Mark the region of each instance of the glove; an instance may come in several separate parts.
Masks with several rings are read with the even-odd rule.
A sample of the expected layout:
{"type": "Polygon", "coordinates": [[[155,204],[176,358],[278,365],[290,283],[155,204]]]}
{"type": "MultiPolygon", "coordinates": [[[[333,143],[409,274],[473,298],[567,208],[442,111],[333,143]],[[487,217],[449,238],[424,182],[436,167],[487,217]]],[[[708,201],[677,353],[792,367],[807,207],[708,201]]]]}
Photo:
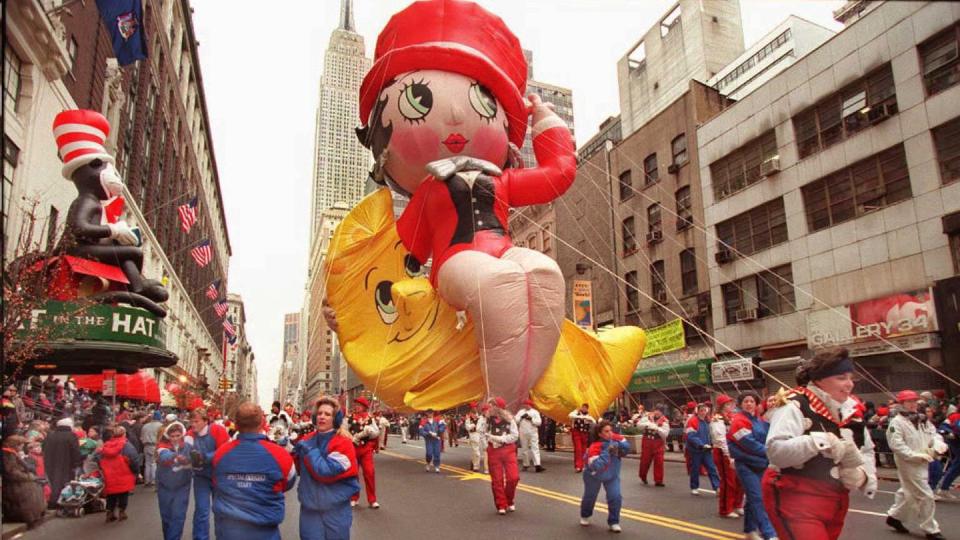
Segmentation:
{"type": "Polygon", "coordinates": [[[139,240],[129,225],[125,222],[120,221],[116,223],[109,223],[107,225],[110,230],[110,238],[117,241],[119,244],[129,246],[134,246],[138,244],[139,240]]]}
{"type": "Polygon", "coordinates": [[[456,173],[464,171],[480,171],[491,176],[502,176],[502,170],[493,164],[484,160],[465,156],[454,156],[454,157],[437,160],[427,164],[426,168],[428,173],[437,178],[443,180],[447,180],[454,176],[456,173]]]}
{"type": "Polygon", "coordinates": [[[948,451],[948,447],[945,442],[940,441],[934,441],[932,450],[935,454],[940,455],[944,454],[948,451]]]}
{"type": "Polygon", "coordinates": [[[836,463],[845,468],[853,468],[862,466],[864,464],[862,455],[859,450],[853,442],[845,440],[840,440],[838,444],[833,447],[832,451],[836,463]]]}
{"type": "Polygon", "coordinates": [[[868,476],[864,470],[860,467],[853,468],[839,467],[839,479],[846,489],[851,490],[857,490],[867,482],[868,476]]]}
{"type": "Polygon", "coordinates": [[[934,459],[932,456],[925,452],[923,453],[915,453],[908,459],[913,462],[918,463],[931,463],[934,459]]]}
{"type": "Polygon", "coordinates": [[[710,450],[713,448],[711,444],[704,444],[702,447],[703,450],[710,450]]]}

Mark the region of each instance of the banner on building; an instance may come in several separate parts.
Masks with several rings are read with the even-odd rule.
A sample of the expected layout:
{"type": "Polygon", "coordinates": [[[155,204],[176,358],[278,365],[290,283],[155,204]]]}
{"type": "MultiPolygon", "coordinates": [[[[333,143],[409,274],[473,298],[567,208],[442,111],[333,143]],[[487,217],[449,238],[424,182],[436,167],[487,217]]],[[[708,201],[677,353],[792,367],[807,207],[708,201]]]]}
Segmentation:
{"type": "Polygon", "coordinates": [[[593,329],[594,325],[594,321],[592,305],[592,282],[588,280],[574,280],[572,288],[574,322],[580,327],[586,329],[593,329]]]}
{"type": "Polygon", "coordinates": [[[678,318],[670,322],[647,330],[646,329],[647,343],[643,353],[643,358],[647,358],[653,356],[676,350],[683,349],[686,345],[682,319],[678,318]]]}
{"type": "Polygon", "coordinates": [[[808,346],[812,349],[834,346],[846,346],[854,357],[884,353],[899,349],[909,350],[936,347],[937,342],[933,335],[938,329],[935,306],[931,289],[906,292],[829,309],[812,312],[807,316],[808,334],[808,346]]]}
{"type": "Polygon", "coordinates": [[[754,379],[754,368],[752,359],[747,358],[738,359],[714,362],[711,366],[711,378],[714,383],[745,381],[754,379]]]}

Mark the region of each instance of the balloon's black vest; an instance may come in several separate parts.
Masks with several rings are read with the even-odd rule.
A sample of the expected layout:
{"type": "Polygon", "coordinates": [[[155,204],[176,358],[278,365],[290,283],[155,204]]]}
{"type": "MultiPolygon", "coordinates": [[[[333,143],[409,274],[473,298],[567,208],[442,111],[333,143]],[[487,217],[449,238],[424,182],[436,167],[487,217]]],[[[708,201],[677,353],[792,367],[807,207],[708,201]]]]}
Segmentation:
{"type": "MultiPolygon", "coordinates": [[[[864,427],[862,418],[855,416],[849,418],[846,423],[839,424],[813,410],[810,400],[806,395],[798,393],[788,398],[798,404],[804,419],[809,421],[810,427],[805,427],[803,435],[807,435],[813,432],[824,432],[833,433],[836,437],[841,437],[841,428],[848,428],[852,430],[854,442],[859,450],[865,445],[864,427]]],[[[800,468],[789,467],[781,469],[781,474],[800,476],[825,481],[831,481],[840,484],[840,480],[832,478],[830,471],[836,464],[831,460],[818,453],[815,457],[808,461],[800,468]]]]}
{"type": "Polygon", "coordinates": [[[472,242],[477,231],[487,230],[505,236],[505,228],[494,212],[495,196],[495,187],[492,177],[481,173],[476,176],[472,186],[462,177],[462,173],[448,179],[445,183],[457,214],[457,225],[450,245],[472,242]]]}

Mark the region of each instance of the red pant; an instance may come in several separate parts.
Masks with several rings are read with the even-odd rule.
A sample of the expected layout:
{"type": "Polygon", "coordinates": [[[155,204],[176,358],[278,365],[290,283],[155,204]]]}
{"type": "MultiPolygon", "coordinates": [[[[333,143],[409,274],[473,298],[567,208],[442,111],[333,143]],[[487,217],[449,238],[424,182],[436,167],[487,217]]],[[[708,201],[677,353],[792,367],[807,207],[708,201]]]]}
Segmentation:
{"type": "MultiPolygon", "coordinates": [[[[375,479],[374,456],[376,445],[376,441],[371,441],[360,446],[355,447],[358,465],[361,471],[364,483],[367,500],[369,504],[377,501],[375,479]]],[[[359,500],[359,492],[350,499],[354,501],[359,500]]]]}
{"type": "Polygon", "coordinates": [[[588,433],[575,430],[571,432],[574,448],[574,461],[576,471],[581,471],[584,467],[584,454],[587,449],[588,433]]]}
{"type": "Polygon", "coordinates": [[[664,441],[659,437],[653,438],[643,437],[641,445],[641,459],[639,469],[639,476],[646,484],[647,478],[647,473],[651,464],[653,464],[653,471],[655,483],[660,484],[664,483],[664,441]]]}
{"type": "Polygon", "coordinates": [[[487,450],[491,480],[491,484],[495,505],[498,510],[504,509],[514,504],[514,499],[519,479],[516,444],[508,444],[496,449],[489,444],[487,450]]]}
{"type": "Polygon", "coordinates": [[[779,538],[790,540],[835,540],[840,536],[849,504],[849,494],[847,490],[833,482],[818,480],[791,475],[782,475],[769,468],[764,475],[762,483],[764,506],[779,538]]]}
{"type": "Polygon", "coordinates": [[[728,457],[723,454],[721,450],[713,448],[713,457],[717,468],[720,481],[719,494],[718,492],[719,513],[722,517],[728,515],[738,508],[744,508],[744,493],[738,479],[735,469],[731,464],[728,457]]]}

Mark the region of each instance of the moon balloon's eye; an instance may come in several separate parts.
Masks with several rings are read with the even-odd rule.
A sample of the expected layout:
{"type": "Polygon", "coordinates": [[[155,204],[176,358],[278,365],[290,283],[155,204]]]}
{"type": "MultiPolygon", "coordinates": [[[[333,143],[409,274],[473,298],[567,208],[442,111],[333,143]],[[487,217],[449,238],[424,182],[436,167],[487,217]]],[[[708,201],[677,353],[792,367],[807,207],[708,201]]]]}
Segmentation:
{"type": "Polygon", "coordinates": [[[375,301],[378,313],[384,323],[389,325],[394,323],[398,317],[398,313],[393,301],[391,291],[393,283],[390,281],[380,281],[377,285],[374,291],[375,301]]]}
{"type": "Polygon", "coordinates": [[[498,108],[496,100],[487,88],[475,82],[469,89],[469,100],[472,107],[481,117],[488,120],[492,120],[496,116],[498,108]]]}
{"type": "Polygon", "coordinates": [[[415,258],[410,254],[404,255],[404,262],[405,270],[408,276],[413,277],[419,277],[425,274],[425,270],[424,269],[416,258],[415,258]]]}
{"type": "Polygon", "coordinates": [[[406,119],[412,122],[422,121],[431,111],[433,98],[432,93],[427,84],[421,82],[412,83],[405,86],[398,101],[399,110],[406,119]]]}

